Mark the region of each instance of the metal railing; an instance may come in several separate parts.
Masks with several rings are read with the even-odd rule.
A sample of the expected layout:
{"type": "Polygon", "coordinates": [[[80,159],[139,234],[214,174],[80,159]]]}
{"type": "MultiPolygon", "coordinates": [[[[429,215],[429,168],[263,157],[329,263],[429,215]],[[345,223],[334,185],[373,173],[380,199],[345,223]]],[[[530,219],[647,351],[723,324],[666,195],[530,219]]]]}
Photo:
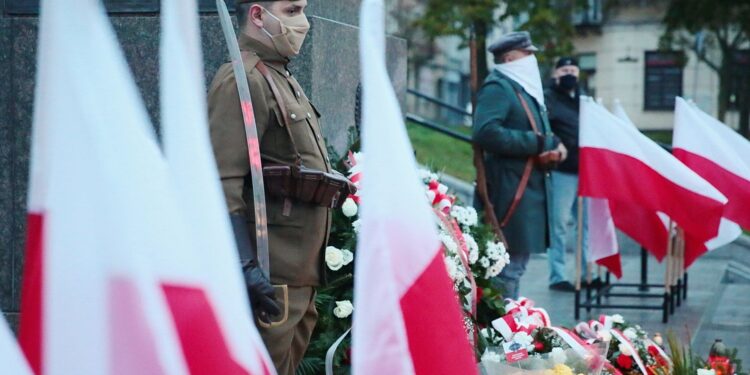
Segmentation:
{"type": "MultiPolygon", "coordinates": [[[[429,119],[416,113],[406,113],[406,119],[413,123],[448,136],[463,142],[471,143],[472,141],[470,136],[455,130],[456,126],[449,126],[442,124],[437,121],[429,119]]],[[[417,100],[422,100],[436,106],[439,110],[443,110],[454,113],[458,115],[465,120],[471,118],[473,115],[464,109],[441,100],[419,92],[412,89],[408,89],[407,94],[412,96],[417,100]]]]}

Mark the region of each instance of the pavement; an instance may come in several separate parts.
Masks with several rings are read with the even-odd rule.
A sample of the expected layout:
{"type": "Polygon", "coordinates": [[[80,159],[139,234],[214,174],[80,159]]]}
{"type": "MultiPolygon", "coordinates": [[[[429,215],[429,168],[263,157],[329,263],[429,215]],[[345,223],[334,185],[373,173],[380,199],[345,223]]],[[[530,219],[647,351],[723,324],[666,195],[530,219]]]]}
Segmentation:
{"type": "MultiPolygon", "coordinates": [[[[620,314],[628,321],[640,325],[650,333],[660,332],[665,338],[667,332],[673,331],[685,344],[692,343],[693,351],[702,357],[707,358],[709,350],[715,339],[722,339],[727,346],[738,348],[738,357],[743,360],[746,368],[750,363],[750,239],[744,236],[733,243],[709,253],[697,260],[689,270],[688,296],[670,317],[667,324],[662,324],[662,310],[593,309],[589,314],[585,309],[581,309],[581,321],[596,318],[601,314],[620,314]]],[[[532,257],[521,283],[521,294],[535,301],[535,305],[547,309],[554,326],[574,326],[574,294],[548,290],[548,267],[546,254],[539,254],[532,257]]],[[[621,233],[619,242],[622,249],[623,279],[618,282],[631,283],[640,283],[641,256],[639,246],[621,233]]],[[[663,284],[665,267],[650,256],[648,266],[648,282],[652,284],[663,284]]],[[[613,297],[601,302],[629,305],[644,304],[660,304],[662,300],[653,298],[613,297]]],[[[570,280],[574,277],[574,252],[569,248],[567,267],[570,280]]],[[[626,292],[634,292],[637,288],[627,288],[626,292]]],[[[655,288],[652,292],[662,292],[655,288]]]]}

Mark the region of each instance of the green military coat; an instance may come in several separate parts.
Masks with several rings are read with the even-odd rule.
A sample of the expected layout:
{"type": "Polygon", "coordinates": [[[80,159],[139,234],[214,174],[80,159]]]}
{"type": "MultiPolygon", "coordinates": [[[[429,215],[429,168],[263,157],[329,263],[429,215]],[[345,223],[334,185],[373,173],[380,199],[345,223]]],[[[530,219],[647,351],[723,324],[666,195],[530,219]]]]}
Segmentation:
{"type": "MultiPolygon", "coordinates": [[[[297,159],[284,124],[291,123],[291,132],[302,158],[303,165],[309,168],[330,172],[331,167],[319,121],[320,115],[305,94],[297,81],[287,69],[288,59],[279,55],[276,51],[244,35],[239,38],[240,48],[243,52],[244,62],[251,94],[261,151],[263,155],[293,164],[297,159]],[[264,62],[273,78],[287,108],[288,121],[283,121],[284,116],[266,80],[255,67],[259,59],[264,62]]],[[[295,202],[288,217],[283,214],[283,201],[266,195],[267,205],[271,283],[292,286],[318,286],[321,280],[323,259],[322,254],[329,234],[331,214],[330,209],[313,205],[295,202]]],[[[255,223],[248,151],[237,86],[231,64],[227,63],[219,69],[210,87],[208,97],[210,132],[213,147],[229,212],[247,216],[250,234],[255,235],[255,223]]]]}
{"type": "MultiPolygon", "coordinates": [[[[487,180],[489,197],[494,206],[498,220],[502,221],[513,200],[528,158],[544,151],[554,149],[559,143],[551,132],[546,111],[514,81],[498,71],[493,71],[485,81],[478,94],[473,126],[473,141],[481,146],[485,152],[485,171],[487,180]],[[526,113],[515,91],[519,91],[528,104],[540,132],[546,135],[541,143],[532,129],[526,113]]],[[[535,166],[530,176],[526,190],[513,216],[503,230],[508,242],[510,253],[538,253],[546,251],[551,225],[548,212],[552,208],[550,174],[535,166]]]]}

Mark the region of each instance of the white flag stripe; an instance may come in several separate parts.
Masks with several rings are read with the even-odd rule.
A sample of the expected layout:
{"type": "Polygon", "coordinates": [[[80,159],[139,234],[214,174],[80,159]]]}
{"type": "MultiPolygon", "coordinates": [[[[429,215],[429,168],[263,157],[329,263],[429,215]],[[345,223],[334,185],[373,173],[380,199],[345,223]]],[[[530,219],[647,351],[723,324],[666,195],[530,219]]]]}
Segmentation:
{"type": "Polygon", "coordinates": [[[675,123],[673,147],[685,149],[710,160],[746,180],[750,181],[750,143],[739,134],[719,121],[683,99],[678,97],[676,102],[675,123]]]}
{"type": "Polygon", "coordinates": [[[673,182],[693,192],[726,204],[727,200],[720,192],[690,169],[675,159],[666,151],[621,119],[611,114],[602,106],[593,102],[586,103],[591,109],[581,112],[581,122],[595,123],[605,121],[618,124],[620,126],[594,126],[582,127],[580,134],[580,147],[587,147],[604,149],[632,157],[638,160],[648,163],[651,168],[658,170],[661,175],[673,182]]]}
{"type": "Polygon", "coordinates": [[[264,353],[268,368],[272,368],[263,343],[251,318],[251,311],[239,265],[239,259],[229,221],[209,138],[197,5],[195,0],[162,0],[161,82],[162,123],[164,131],[165,152],[177,197],[180,202],[180,215],[187,219],[192,247],[188,249],[172,249],[179,252],[165,258],[164,268],[182,268],[176,271],[182,280],[199,277],[201,287],[207,291],[216,309],[223,336],[228,339],[231,355],[253,373],[261,373],[264,369],[257,356],[264,353]],[[180,262],[168,261],[179,257],[180,262]],[[185,267],[187,263],[192,263],[192,267],[185,267]],[[195,273],[195,268],[202,270],[195,273]]]}

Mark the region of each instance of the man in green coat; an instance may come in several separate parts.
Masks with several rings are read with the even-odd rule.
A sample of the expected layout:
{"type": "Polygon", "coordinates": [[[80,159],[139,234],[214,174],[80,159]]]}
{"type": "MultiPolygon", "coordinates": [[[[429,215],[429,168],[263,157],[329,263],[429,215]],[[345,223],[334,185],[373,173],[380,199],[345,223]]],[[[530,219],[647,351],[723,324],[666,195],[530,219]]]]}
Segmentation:
{"type": "Polygon", "coordinates": [[[537,62],[533,54],[536,50],[527,32],[515,32],[506,35],[489,47],[498,65],[488,76],[478,94],[473,126],[473,142],[483,150],[484,171],[487,187],[487,197],[494,208],[494,214],[503,230],[507,242],[510,262],[495,280],[497,285],[504,288],[506,297],[517,299],[519,292],[519,280],[524,273],[531,253],[543,253],[548,246],[550,225],[548,213],[552,195],[549,170],[565,158],[567,151],[558,138],[552,134],[545,107],[543,91],[537,62]]]}

